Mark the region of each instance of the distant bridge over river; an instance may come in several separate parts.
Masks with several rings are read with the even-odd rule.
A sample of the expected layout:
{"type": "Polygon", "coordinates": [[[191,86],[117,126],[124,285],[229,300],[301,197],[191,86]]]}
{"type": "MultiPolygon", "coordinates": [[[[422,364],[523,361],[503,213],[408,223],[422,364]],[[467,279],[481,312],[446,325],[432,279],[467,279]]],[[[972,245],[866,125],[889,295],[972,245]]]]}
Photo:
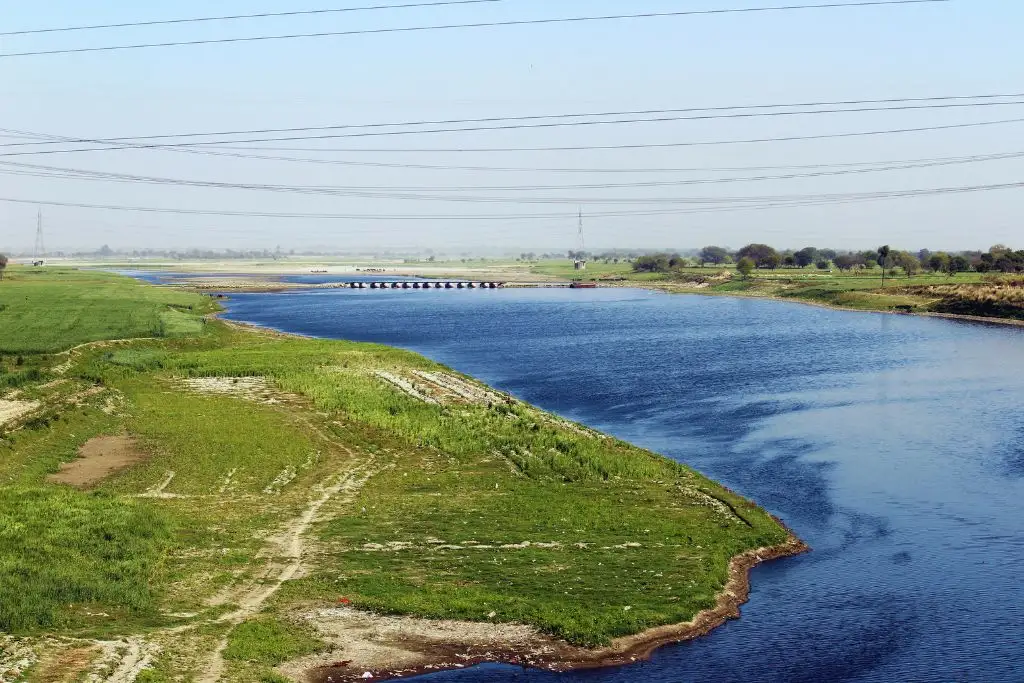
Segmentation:
{"type": "Polygon", "coordinates": [[[368,281],[357,281],[346,283],[348,288],[355,289],[494,289],[503,288],[506,284],[505,282],[491,281],[412,281],[404,280],[400,281],[388,280],[372,280],[368,281]]]}

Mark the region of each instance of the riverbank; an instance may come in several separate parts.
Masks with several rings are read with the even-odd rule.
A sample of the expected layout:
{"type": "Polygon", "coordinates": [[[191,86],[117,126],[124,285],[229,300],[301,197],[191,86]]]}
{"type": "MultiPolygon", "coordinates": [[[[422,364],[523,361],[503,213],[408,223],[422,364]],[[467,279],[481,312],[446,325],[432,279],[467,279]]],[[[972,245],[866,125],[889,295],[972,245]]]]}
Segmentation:
{"type": "Polygon", "coordinates": [[[731,619],[740,619],[740,608],[750,598],[750,571],[760,563],[796,556],[811,549],[792,535],[784,544],[744,552],[730,560],[728,581],[719,594],[714,607],[700,612],[689,622],[654,627],[639,633],[614,639],[606,646],[591,649],[576,647],[525,626],[445,621],[429,621],[373,615],[346,608],[309,612],[300,617],[319,624],[319,629],[329,631],[334,642],[346,646],[334,652],[310,657],[282,666],[282,672],[317,683],[346,683],[366,679],[368,674],[375,680],[391,680],[488,663],[501,663],[554,672],[621,666],[646,660],[659,648],[704,636],[731,619]]]}
{"type": "MultiPolygon", "coordinates": [[[[13,518],[0,544],[0,560],[13,569],[0,578],[0,629],[19,636],[19,666],[26,681],[121,671],[116,680],[238,681],[300,679],[295,662],[345,662],[354,676],[362,652],[383,645],[378,635],[338,645],[333,610],[411,620],[398,624],[470,624],[450,642],[485,628],[528,629],[555,651],[539,663],[552,668],[622,662],[661,644],[700,635],[735,613],[749,589],[746,573],[755,562],[804,549],[787,529],[761,509],[683,465],[537,409],[415,354],[373,344],[327,341],[239,328],[209,318],[211,298],[98,273],[15,271],[1,284],[0,301],[29,303],[0,311],[0,399],[16,406],[0,440],[0,495],[13,518]],[[114,317],[95,309],[97,287],[122,307],[114,317]],[[53,321],[86,319],[88,328],[54,326],[53,321]],[[149,339],[106,341],[124,335],[149,339]]],[[[411,648],[419,666],[433,665],[419,631],[398,629],[383,646],[411,648]]],[[[532,651],[509,648],[475,654],[482,661],[526,661],[532,651]]]]}
{"type": "MultiPolygon", "coordinates": [[[[851,312],[867,312],[900,315],[912,315],[987,324],[1018,326],[1024,326],[1024,317],[1001,317],[942,312],[928,309],[936,302],[930,299],[901,294],[897,287],[890,292],[862,291],[856,301],[856,305],[844,305],[838,301],[823,300],[817,296],[806,297],[768,289],[719,290],[706,284],[671,283],[667,282],[636,282],[622,281],[605,286],[635,287],[672,294],[688,294],[763,299],[795,303],[851,312]]],[[[1024,316],[1024,306],[1020,311],[1012,311],[1013,315],[1024,316]]]]}

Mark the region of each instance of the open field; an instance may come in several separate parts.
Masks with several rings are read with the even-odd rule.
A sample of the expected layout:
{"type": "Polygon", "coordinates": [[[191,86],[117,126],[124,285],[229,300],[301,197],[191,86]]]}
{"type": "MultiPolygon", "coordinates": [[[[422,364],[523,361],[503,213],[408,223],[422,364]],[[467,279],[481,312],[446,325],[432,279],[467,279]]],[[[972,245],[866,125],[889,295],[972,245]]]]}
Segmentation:
{"type": "Polygon", "coordinates": [[[196,333],[202,322],[195,314],[212,312],[215,306],[210,300],[170,289],[152,288],[141,290],[130,288],[102,273],[64,269],[8,268],[0,292],[0,353],[43,353],[66,349],[78,344],[103,339],[151,336],[166,337],[196,333]]]}
{"type": "Polygon", "coordinates": [[[761,559],[802,549],[766,512],[686,467],[523,404],[412,353],[375,345],[301,339],[201,320],[214,304],[208,297],[100,273],[14,269],[0,285],[1,405],[8,407],[0,435],[0,680],[203,681],[296,681],[306,670],[333,665],[334,681],[431,663],[440,666],[483,656],[471,643],[484,632],[500,658],[550,665],[586,659],[590,646],[643,654],[654,643],[702,633],[733,613],[743,598],[747,567],[761,559]],[[658,631],[647,630],[687,622],[703,614],[694,626],[658,631]],[[621,639],[649,631],[650,639],[621,639]]]}

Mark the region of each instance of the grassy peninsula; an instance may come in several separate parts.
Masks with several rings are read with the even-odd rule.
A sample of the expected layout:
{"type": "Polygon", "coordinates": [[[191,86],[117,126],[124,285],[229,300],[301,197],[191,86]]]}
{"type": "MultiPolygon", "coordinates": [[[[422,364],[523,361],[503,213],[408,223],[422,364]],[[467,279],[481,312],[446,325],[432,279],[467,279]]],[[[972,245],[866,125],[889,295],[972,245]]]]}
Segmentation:
{"type": "Polygon", "coordinates": [[[589,649],[644,646],[705,631],[734,612],[748,567],[763,557],[800,551],[801,545],[767,513],[687,467],[526,405],[417,355],[378,345],[297,338],[229,325],[209,316],[217,306],[210,297],[102,273],[9,268],[0,294],[0,679],[35,681],[298,681],[312,671],[332,671],[333,680],[356,678],[368,669],[386,675],[492,657],[545,665],[584,660],[589,649]],[[687,630],[670,630],[716,608],[687,630]],[[722,603],[727,582],[736,594],[722,603]]]}

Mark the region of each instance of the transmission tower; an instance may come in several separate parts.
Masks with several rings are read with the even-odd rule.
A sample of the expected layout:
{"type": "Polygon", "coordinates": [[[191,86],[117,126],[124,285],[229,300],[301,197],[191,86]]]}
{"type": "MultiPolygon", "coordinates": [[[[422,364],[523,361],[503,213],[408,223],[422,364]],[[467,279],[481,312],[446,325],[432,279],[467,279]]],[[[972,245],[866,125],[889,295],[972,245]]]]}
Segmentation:
{"type": "Polygon", "coordinates": [[[43,227],[43,221],[41,209],[39,209],[37,213],[37,225],[34,252],[34,260],[41,260],[45,255],[45,247],[43,227]]]}
{"type": "Polygon", "coordinates": [[[582,208],[580,207],[578,215],[578,249],[574,263],[575,270],[586,270],[586,265],[585,246],[584,229],[582,213],[582,208]]]}
{"type": "Polygon", "coordinates": [[[581,255],[585,252],[585,246],[584,229],[582,213],[582,209],[580,206],[578,216],[578,244],[581,255]]]}

